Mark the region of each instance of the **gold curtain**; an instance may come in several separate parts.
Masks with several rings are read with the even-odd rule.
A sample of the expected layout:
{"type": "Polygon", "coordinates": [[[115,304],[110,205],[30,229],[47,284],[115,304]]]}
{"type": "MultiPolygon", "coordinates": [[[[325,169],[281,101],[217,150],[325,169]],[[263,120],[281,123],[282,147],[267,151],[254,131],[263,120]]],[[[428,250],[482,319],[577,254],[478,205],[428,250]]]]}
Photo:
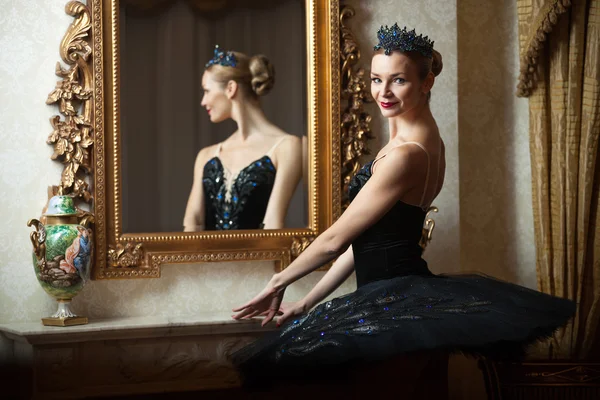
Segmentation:
{"type": "Polygon", "coordinates": [[[599,213],[600,161],[598,157],[598,140],[600,132],[600,0],[517,0],[521,51],[521,73],[517,95],[529,97],[530,123],[530,142],[535,242],[536,240],[538,287],[541,291],[575,300],[578,304],[578,311],[572,322],[544,345],[538,347],[536,357],[583,360],[597,358],[600,352],[600,233],[598,229],[599,213]]]}

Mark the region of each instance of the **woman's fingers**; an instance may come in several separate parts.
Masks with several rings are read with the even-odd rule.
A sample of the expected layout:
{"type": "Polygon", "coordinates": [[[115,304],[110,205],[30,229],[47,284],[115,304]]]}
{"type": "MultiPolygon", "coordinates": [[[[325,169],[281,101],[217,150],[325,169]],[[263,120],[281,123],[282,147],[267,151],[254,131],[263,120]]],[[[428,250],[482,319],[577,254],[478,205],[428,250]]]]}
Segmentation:
{"type": "Polygon", "coordinates": [[[286,310],[277,320],[277,325],[278,327],[282,325],[289,320],[296,317],[296,316],[301,315],[304,313],[304,309],[295,305],[286,310]]]}
{"type": "Polygon", "coordinates": [[[238,312],[251,306],[253,302],[254,301],[251,301],[243,305],[232,309],[233,312],[238,312]]]}
{"type": "Polygon", "coordinates": [[[247,319],[249,319],[254,317],[260,313],[260,311],[256,310],[254,310],[254,311],[247,315],[242,318],[247,319]]]}
{"type": "Polygon", "coordinates": [[[237,312],[249,307],[258,305],[260,303],[265,300],[268,296],[267,291],[263,290],[252,299],[245,304],[236,308],[232,309],[233,312],[237,312]]]}
{"type": "MultiPolygon", "coordinates": [[[[258,315],[261,316],[267,316],[270,311],[271,310],[266,310],[262,312],[258,315]]],[[[281,310],[277,311],[276,315],[281,316],[279,315],[283,315],[284,311],[283,312],[281,308],[279,309],[281,310]]]]}
{"type": "Polygon", "coordinates": [[[269,310],[269,312],[263,321],[261,325],[262,326],[264,327],[266,324],[272,320],[276,313],[276,311],[274,308],[273,310],[269,310]]]}
{"type": "Polygon", "coordinates": [[[277,321],[277,325],[280,326],[284,324],[285,322],[301,313],[297,308],[289,308],[284,314],[279,317],[277,321]]]}
{"type": "Polygon", "coordinates": [[[278,328],[280,326],[285,322],[291,317],[291,313],[289,312],[290,311],[286,312],[278,318],[277,323],[278,328]]]}
{"type": "Polygon", "coordinates": [[[232,316],[235,319],[239,319],[243,318],[254,311],[254,308],[252,307],[247,307],[239,312],[239,313],[232,316]]]}
{"type": "Polygon", "coordinates": [[[278,293],[270,290],[268,286],[250,301],[243,305],[232,309],[233,312],[238,312],[238,314],[232,315],[232,319],[249,319],[258,316],[265,316],[265,319],[262,324],[264,326],[273,319],[275,315],[282,314],[284,310],[280,310],[281,300],[282,302],[283,292],[278,293]]]}

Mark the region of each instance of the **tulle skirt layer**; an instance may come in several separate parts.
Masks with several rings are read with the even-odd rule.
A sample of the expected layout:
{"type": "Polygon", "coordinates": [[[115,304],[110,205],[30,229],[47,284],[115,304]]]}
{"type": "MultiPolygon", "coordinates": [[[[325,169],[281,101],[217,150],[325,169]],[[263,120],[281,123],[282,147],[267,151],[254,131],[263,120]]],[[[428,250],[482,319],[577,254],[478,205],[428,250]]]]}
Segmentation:
{"type": "Polygon", "coordinates": [[[232,360],[247,381],[268,377],[298,377],[321,376],[343,365],[362,364],[380,361],[405,353],[432,350],[456,351],[496,358],[513,358],[522,356],[526,346],[539,339],[550,336],[557,328],[565,324],[576,310],[573,302],[481,275],[411,275],[372,282],[359,288],[354,292],[319,305],[311,312],[286,324],[281,328],[233,354],[232,360]]]}

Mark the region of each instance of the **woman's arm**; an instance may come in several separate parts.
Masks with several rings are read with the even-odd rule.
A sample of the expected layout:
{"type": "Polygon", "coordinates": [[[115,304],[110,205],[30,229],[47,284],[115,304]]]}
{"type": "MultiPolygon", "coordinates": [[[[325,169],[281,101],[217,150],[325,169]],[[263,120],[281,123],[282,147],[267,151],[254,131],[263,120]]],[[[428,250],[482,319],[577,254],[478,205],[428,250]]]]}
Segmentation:
{"type": "Polygon", "coordinates": [[[307,312],[337,289],[354,271],[354,257],[351,245],[334,263],[330,269],[326,273],[306,296],[298,302],[293,304],[289,307],[284,307],[284,311],[276,323],[280,325],[293,316],[302,314],[307,312]]]}
{"type": "Polygon", "coordinates": [[[328,229],[319,236],[315,240],[290,266],[274,276],[271,281],[275,290],[280,290],[342,254],[359,235],[382,218],[402,197],[414,187],[423,182],[427,161],[425,153],[418,149],[414,149],[410,146],[400,146],[390,151],[387,156],[379,161],[377,172],[371,177],[339,219],[328,229]]]}
{"type": "Polygon", "coordinates": [[[401,146],[390,151],[386,157],[382,159],[376,173],[372,176],[339,219],[328,229],[323,233],[283,271],[275,274],[266,287],[252,300],[233,311],[242,311],[237,316],[257,315],[268,309],[269,313],[263,324],[271,320],[279,309],[285,288],[290,284],[337,257],[346,251],[357,236],[381,219],[402,197],[416,186],[421,186],[426,172],[427,160],[425,153],[419,149],[415,150],[410,146],[401,146]]]}
{"type": "Polygon", "coordinates": [[[264,224],[264,229],[279,229],[283,228],[289,204],[302,175],[302,146],[301,139],[292,135],[288,135],[275,150],[275,157],[277,164],[277,171],[273,188],[271,193],[263,222],[264,224]]]}
{"type": "Polygon", "coordinates": [[[207,148],[203,148],[197,155],[194,168],[194,175],[192,187],[186,208],[183,223],[185,232],[201,231],[204,230],[205,218],[205,209],[203,189],[203,171],[207,152],[207,148]]]}
{"type": "Polygon", "coordinates": [[[304,306],[306,310],[310,310],[333,292],[354,272],[354,257],[351,245],[334,263],[330,269],[326,273],[313,288],[300,302],[304,306]]]}

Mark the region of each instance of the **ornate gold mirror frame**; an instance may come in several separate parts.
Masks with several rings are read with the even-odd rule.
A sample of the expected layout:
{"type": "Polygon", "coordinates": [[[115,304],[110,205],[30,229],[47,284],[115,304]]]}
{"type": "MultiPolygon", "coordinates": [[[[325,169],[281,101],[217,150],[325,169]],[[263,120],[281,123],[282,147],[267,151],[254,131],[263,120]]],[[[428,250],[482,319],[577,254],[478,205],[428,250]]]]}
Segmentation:
{"type": "Polygon", "coordinates": [[[370,118],[362,109],[368,98],[362,70],[354,70],[360,54],[352,33],[344,22],[355,14],[351,8],[341,7],[338,0],[306,0],[308,98],[309,210],[309,228],[283,230],[175,233],[123,234],[121,229],[120,156],[119,113],[118,0],[88,0],[88,6],[74,0],[66,4],[66,12],[74,18],[61,43],[60,54],[67,67],[57,63],[56,74],[62,78],[48,97],[47,104],[58,103],[63,119],[58,115],[50,119],[54,129],[47,142],[54,145],[53,159],[64,163],[64,168],[60,185],[53,187],[54,193],[73,195],[81,204],[89,203],[95,222],[96,250],[92,276],[97,279],[160,277],[161,264],[226,261],[275,260],[278,268],[284,268],[339,216],[346,203],[345,195],[350,178],[359,167],[359,158],[366,153],[370,118]]]}

